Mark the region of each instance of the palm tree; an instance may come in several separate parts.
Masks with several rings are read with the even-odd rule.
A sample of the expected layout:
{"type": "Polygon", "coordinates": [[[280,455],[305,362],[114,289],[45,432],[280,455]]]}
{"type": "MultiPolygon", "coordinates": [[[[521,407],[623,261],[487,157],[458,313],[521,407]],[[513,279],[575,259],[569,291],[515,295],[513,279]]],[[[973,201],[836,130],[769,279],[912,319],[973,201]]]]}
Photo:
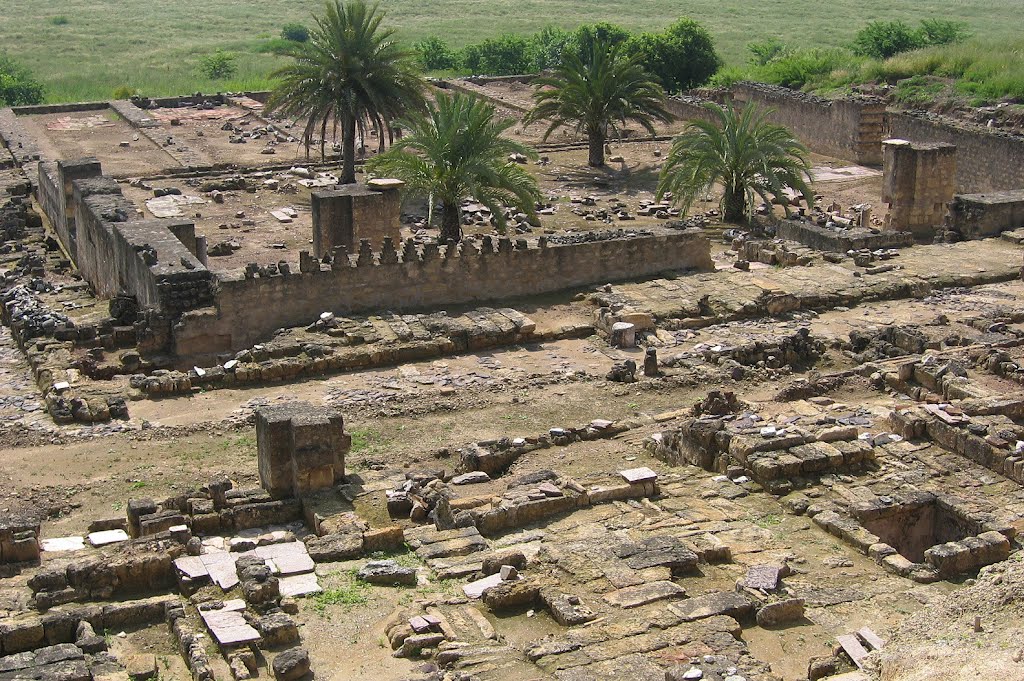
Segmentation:
{"type": "Polygon", "coordinates": [[[692,121],[685,131],[674,139],[662,170],[657,191],[659,198],[672,191],[674,201],[686,212],[698,197],[706,196],[715,184],[723,185],[724,191],[721,203],[726,221],[737,222],[750,219],[757,196],[767,203],[777,199],[789,214],[787,188],[799,191],[809,204],[814,200],[810,187],[810,166],[807,149],[785,128],[768,122],[767,117],[772,112],[750,104],[738,114],[730,101],[724,108],[712,103],[706,103],[714,121],[692,121]]]}
{"type": "Polygon", "coordinates": [[[326,2],[323,17],[317,17],[308,41],[296,44],[289,53],[294,62],[276,71],[274,76],[281,79],[268,101],[268,110],[289,117],[307,120],[302,134],[307,153],[318,128],[322,158],[329,123],[335,135],[341,127],[343,162],[341,183],[355,183],[355,141],[357,133],[363,137],[369,124],[376,132],[383,148],[385,136],[392,137],[394,121],[408,112],[424,107],[423,81],[416,69],[412,53],[400,47],[394,40],[394,30],[379,27],[385,15],[376,5],[368,6],[361,0],[326,2]]]}
{"type": "Polygon", "coordinates": [[[572,123],[576,132],[586,134],[589,146],[589,165],[595,167],[604,166],[605,143],[610,133],[618,134],[618,126],[634,120],[654,136],[654,121],[668,122],[672,118],[664,105],[665,96],[661,87],[645,72],[636,59],[624,53],[624,43],[613,43],[608,36],[598,35],[581,55],[570,50],[563,53],[561,62],[549,76],[536,79],[535,105],[523,121],[525,125],[545,118],[550,124],[544,135],[544,140],[560,126],[572,123]]]}
{"type": "Polygon", "coordinates": [[[501,228],[505,227],[504,205],[512,206],[532,217],[540,194],[536,180],[522,167],[509,159],[513,153],[535,158],[535,151],[501,135],[515,123],[514,119],[496,119],[494,106],[474,96],[458,93],[451,96],[439,92],[435,105],[429,105],[427,114],[404,120],[401,125],[410,131],[386,153],[371,159],[367,166],[372,173],[393,176],[406,182],[408,190],[428,196],[431,219],[435,202],[441,201],[441,242],[461,241],[461,200],[471,197],[489,209],[501,228]]]}

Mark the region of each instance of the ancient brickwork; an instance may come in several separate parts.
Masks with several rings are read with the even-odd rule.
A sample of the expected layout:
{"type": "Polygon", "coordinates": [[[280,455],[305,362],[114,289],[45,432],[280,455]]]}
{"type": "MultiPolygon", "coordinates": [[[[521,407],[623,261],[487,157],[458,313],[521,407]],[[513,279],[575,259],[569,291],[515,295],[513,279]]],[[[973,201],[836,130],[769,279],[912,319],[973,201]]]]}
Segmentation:
{"type": "Polygon", "coordinates": [[[934,236],[937,228],[944,223],[948,203],[952,201],[955,189],[955,172],[957,161],[957,149],[954,145],[938,143],[918,143],[900,139],[891,139],[884,142],[883,200],[890,206],[886,224],[886,230],[911,232],[916,238],[930,241],[934,236]]]}
{"type": "Polygon", "coordinates": [[[303,401],[259,409],[256,414],[259,473],[262,486],[275,498],[289,497],[332,486],[344,478],[344,459],[352,440],[344,431],[344,423],[341,415],[333,410],[314,406],[303,401]]]}
{"type": "Polygon", "coordinates": [[[1018,190],[978,194],[960,194],[955,196],[950,206],[945,227],[954,232],[961,238],[972,239],[996,236],[1004,231],[1013,230],[1024,226],[1024,190],[1018,190]]]}
{"type": "Polygon", "coordinates": [[[886,136],[904,139],[914,142],[928,142],[952,144],[957,147],[957,163],[955,189],[959,192],[984,192],[1019,189],[1024,186],[1024,136],[1016,135],[986,128],[972,128],[935,117],[904,112],[888,112],[886,119],[886,136]]]}
{"type": "Polygon", "coordinates": [[[399,190],[404,183],[393,180],[372,180],[366,184],[343,185],[327,190],[311,192],[311,200],[313,223],[313,254],[319,258],[328,255],[338,246],[344,246],[354,252],[363,238],[374,244],[380,243],[387,237],[397,243],[401,239],[400,232],[401,200],[399,190]]]}
{"type": "Polygon", "coordinates": [[[182,346],[197,336],[216,339],[221,345],[208,351],[226,351],[246,347],[278,328],[305,324],[325,311],[344,314],[383,309],[401,311],[541,294],[600,282],[640,278],[671,270],[713,270],[707,238],[697,231],[665,231],[656,235],[634,238],[596,240],[578,244],[550,246],[542,239],[537,246],[504,238],[496,244],[487,236],[480,246],[467,243],[450,255],[431,244],[421,249],[407,241],[401,257],[391,242],[376,254],[365,241],[354,264],[346,254],[337,255],[331,267],[312,272],[264,277],[225,277],[219,281],[216,311],[200,311],[187,315],[176,332],[176,342],[182,346]]]}

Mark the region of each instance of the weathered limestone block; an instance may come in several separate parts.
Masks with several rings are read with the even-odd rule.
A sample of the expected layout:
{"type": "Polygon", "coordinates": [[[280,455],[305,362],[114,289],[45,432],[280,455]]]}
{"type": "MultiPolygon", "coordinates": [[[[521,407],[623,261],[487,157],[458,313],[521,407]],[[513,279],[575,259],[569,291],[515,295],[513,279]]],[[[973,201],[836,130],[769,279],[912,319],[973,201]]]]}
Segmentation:
{"type": "Polygon", "coordinates": [[[757,610],[756,619],[758,626],[769,627],[800,620],[804,613],[804,600],[800,598],[793,598],[767,604],[757,610]]]}
{"type": "Polygon", "coordinates": [[[686,622],[722,615],[725,615],[740,619],[750,614],[753,610],[753,605],[747,597],[737,592],[715,592],[673,603],[669,605],[670,610],[686,622]]]}
{"type": "Polygon", "coordinates": [[[351,444],[351,438],[345,433],[342,415],[333,410],[314,406],[304,401],[267,407],[257,410],[257,428],[258,462],[261,485],[275,498],[301,495],[305,492],[332,486],[344,478],[344,458],[351,444]]]}

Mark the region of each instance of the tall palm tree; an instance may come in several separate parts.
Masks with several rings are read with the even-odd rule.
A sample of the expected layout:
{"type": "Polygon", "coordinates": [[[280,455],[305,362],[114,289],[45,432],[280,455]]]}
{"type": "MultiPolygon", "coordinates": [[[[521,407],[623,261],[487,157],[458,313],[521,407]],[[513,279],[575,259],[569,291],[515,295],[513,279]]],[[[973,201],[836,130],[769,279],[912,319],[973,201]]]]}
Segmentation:
{"type": "Polygon", "coordinates": [[[813,202],[808,151],[786,128],[767,122],[770,112],[750,103],[738,114],[730,101],[724,108],[712,103],[704,105],[713,113],[713,121],[692,121],[685,131],[674,139],[662,170],[657,191],[659,199],[667,192],[672,192],[674,201],[687,211],[697,198],[706,196],[716,183],[724,187],[722,202],[725,221],[738,222],[751,217],[757,197],[769,203],[777,198],[789,216],[787,188],[798,191],[808,203],[813,202]]]}
{"type": "Polygon", "coordinates": [[[431,219],[435,202],[441,201],[441,242],[461,241],[461,200],[470,197],[489,208],[501,228],[505,226],[504,205],[513,206],[532,217],[540,194],[535,178],[519,165],[509,160],[510,155],[518,153],[535,159],[536,152],[501,134],[516,123],[513,119],[496,119],[494,106],[474,96],[458,93],[451,95],[439,92],[435,105],[429,105],[427,114],[404,120],[401,125],[410,131],[384,154],[371,159],[367,167],[372,173],[393,176],[406,182],[408,190],[428,196],[431,219]]]}
{"type": "Polygon", "coordinates": [[[525,124],[547,119],[551,123],[544,134],[545,141],[558,126],[572,124],[577,133],[583,132],[588,137],[590,166],[599,167],[604,165],[606,141],[610,133],[618,134],[619,126],[631,121],[638,123],[654,136],[654,121],[669,122],[671,117],[664,104],[665,96],[661,87],[644,70],[637,60],[625,53],[623,43],[613,43],[608,36],[598,34],[582,54],[567,50],[552,75],[536,79],[535,105],[524,120],[525,124]]]}
{"type": "Polygon", "coordinates": [[[341,128],[343,163],[341,183],[355,183],[355,138],[364,136],[368,125],[376,132],[382,146],[386,135],[391,136],[393,122],[411,110],[421,109],[425,104],[422,79],[416,69],[413,53],[400,47],[394,39],[394,30],[380,27],[385,15],[376,4],[369,6],[361,0],[335,0],[326,2],[323,16],[317,17],[308,41],[296,44],[289,53],[294,62],[276,71],[274,77],[281,79],[268,101],[268,111],[306,120],[303,135],[307,153],[318,128],[322,157],[329,124],[335,134],[341,128]]]}

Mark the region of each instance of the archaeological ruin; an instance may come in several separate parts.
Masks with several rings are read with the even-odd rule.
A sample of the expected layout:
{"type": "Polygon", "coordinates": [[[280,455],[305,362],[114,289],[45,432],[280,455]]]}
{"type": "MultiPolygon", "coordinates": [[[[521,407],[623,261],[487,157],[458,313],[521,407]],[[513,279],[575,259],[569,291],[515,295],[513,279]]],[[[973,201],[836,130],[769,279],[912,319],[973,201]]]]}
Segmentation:
{"type": "MultiPolygon", "coordinates": [[[[1,432],[6,442],[0,537],[0,678],[73,681],[278,679],[747,681],[1024,679],[1024,596],[1024,136],[933,116],[889,109],[879,98],[854,94],[831,100],[745,81],[727,89],[694,91],[668,101],[674,118],[652,138],[635,129],[612,141],[607,169],[586,168],[587,144],[565,128],[541,143],[542,123],[511,127],[507,134],[538,149],[539,159],[511,158],[537,178],[543,195],[535,217],[509,210],[505,231],[481,202],[463,202],[463,241],[440,242],[423,200],[387,176],[338,184],[339,151],[306,157],[295,122],[270,116],[260,92],[0,109],[1,432]],[[759,206],[750,226],[725,224],[711,195],[684,214],[654,187],[671,140],[690,120],[708,120],[707,101],[765,106],[811,150],[815,200],[759,206]]],[[[518,122],[531,105],[528,78],[435,80],[430,87],[478,95],[518,122]]]]}

